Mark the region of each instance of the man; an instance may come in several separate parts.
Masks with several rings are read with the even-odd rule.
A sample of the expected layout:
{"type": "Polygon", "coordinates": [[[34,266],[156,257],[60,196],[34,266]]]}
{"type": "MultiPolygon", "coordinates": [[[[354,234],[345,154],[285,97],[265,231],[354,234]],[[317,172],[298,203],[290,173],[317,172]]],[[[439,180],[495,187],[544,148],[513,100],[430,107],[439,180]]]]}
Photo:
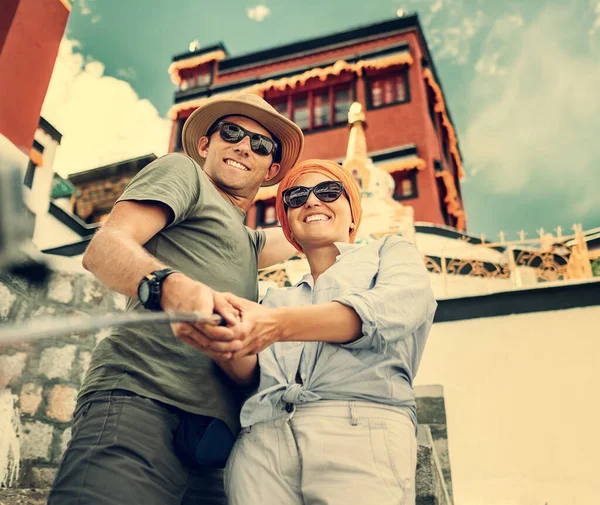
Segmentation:
{"type": "MultiPolygon", "coordinates": [[[[234,98],[215,98],[194,112],[186,122],[182,135],[186,156],[172,153],[153,162],[134,178],[91,243],[83,259],[84,266],[109,288],[129,296],[127,310],[195,311],[210,315],[218,307],[218,292],[227,291],[250,300],[257,300],[257,269],[286,259],[294,252],[278,229],[268,234],[247,229],[242,222],[260,186],[276,184],[300,156],[303,144],[302,131],[256,95],[239,95],[234,98]]],[[[49,504],[225,504],[221,472],[217,469],[189,464],[175,446],[180,441],[182,422],[192,414],[198,415],[194,429],[225,431],[231,439],[238,431],[239,406],[233,393],[210,356],[175,338],[168,324],[118,329],[98,344],[82,386],[74,416],[71,439],[49,498],[49,504]]],[[[180,338],[204,342],[207,352],[218,351],[223,344],[205,339],[206,325],[177,325],[173,329],[180,338]]],[[[214,357],[226,368],[228,355],[222,353],[214,357]]],[[[228,313],[225,318],[231,323],[234,313],[228,313]]]]}

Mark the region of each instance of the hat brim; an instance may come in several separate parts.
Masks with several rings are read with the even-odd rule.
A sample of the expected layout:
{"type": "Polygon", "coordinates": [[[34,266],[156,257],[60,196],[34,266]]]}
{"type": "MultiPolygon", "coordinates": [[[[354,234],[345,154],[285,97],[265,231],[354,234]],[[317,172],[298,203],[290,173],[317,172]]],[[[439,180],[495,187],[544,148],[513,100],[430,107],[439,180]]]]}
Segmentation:
{"type": "Polygon", "coordinates": [[[281,159],[280,164],[281,168],[278,174],[270,180],[262,182],[261,186],[271,186],[276,184],[283,178],[285,174],[298,160],[302,152],[304,141],[303,132],[297,125],[274,110],[272,111],[238,98],[233,97],[216,99],[197,109],[191,114],[185,123],[182,133],[182,142],[185,153],[199,163],[202,168],[206,159],[199,154],[198,145],[200,138],[206,134],[208,130],[219,118],[229,115],[240,115],[248,117],[259,123],[276,137],[280,141],[281,159]]]}

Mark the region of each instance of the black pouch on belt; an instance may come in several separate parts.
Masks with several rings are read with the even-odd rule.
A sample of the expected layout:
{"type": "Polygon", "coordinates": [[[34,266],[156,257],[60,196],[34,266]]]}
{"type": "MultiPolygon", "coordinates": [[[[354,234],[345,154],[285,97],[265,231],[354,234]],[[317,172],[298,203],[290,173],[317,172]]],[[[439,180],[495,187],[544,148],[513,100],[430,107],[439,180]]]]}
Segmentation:
{"type": "Polygon", "coordinates": [[[179,457],[187,464],[192,467],[203,466],[218,468],[224,468],[235,441],[235,437],[225,422],[219,419],[206,416],[193,414],[186,412],[180,412],[180,424],[175,436],[175,450],[179,457]]]}

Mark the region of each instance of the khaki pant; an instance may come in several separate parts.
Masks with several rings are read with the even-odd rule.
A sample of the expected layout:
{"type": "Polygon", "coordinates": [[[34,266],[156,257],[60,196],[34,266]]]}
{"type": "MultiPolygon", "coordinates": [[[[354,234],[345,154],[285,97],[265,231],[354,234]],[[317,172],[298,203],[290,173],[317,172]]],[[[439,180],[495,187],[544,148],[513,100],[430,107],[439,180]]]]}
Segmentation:
{"type": "Polygon", "coordinates": [[[289,415],[274,421],[259,423],[242,430],[234,447],[225,470],[225,487],[230,505],[262,505],[266,504],[307,505],[415,505],[416,442],[415,428],[409,416],[399,409],[367,402],[319,401],[314,403],[299,406],[289,415]]]}
{"type": "Polygon", "coordinates": [[[174,451],[173,438],[179,424],[179,410],[165,404],[124,391],[104,391],[91,394],[78,404],[74,416],[72,438],[64,455],[48,500],[48,505],[226,505],[223,487],[223,470],[210,468],[190,468],[183,463],[174,451]]]}

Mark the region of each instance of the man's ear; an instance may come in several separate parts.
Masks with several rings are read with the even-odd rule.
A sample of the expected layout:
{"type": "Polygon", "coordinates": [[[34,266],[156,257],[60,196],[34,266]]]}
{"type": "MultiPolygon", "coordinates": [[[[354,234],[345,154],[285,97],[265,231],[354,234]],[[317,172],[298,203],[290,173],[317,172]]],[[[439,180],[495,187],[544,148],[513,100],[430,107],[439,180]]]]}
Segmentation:
{"type": "Polygon", "coordinates": [[[279,173],[281,169],[281,165],[278,163],[273,163],[269,168],[267,174],[264,179],[264,181],[268,181],[274,178],[279,173]]]}
{"type": "Polygon", "coordinates": [[[210,143],[210,139],[206,136],[203,136],[199,139],[198,144],[198,151],[200,155],[204,158],[207,158],[208,154],[208,148],[210,143]]]}

